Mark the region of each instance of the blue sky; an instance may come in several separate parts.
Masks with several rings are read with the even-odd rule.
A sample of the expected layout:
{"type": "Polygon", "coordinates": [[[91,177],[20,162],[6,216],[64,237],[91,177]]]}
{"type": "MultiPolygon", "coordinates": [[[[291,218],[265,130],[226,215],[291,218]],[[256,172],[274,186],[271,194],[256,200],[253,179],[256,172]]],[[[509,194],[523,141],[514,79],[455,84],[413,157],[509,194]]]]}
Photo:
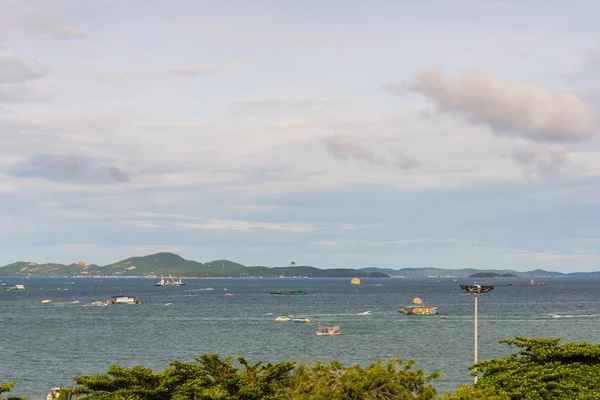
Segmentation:
{"type": "Polygon", "coordinates": [[[248,265],[311,265],[322,268],[421,267],[572,271],[600,271],[600,78],[600,32],[597,2],[531,1],[304,1],[0,0],[0,215],[0,266],[16,261],[111,263],[127,257],[169,251],[202,262],[225,258],[248,265]]]}

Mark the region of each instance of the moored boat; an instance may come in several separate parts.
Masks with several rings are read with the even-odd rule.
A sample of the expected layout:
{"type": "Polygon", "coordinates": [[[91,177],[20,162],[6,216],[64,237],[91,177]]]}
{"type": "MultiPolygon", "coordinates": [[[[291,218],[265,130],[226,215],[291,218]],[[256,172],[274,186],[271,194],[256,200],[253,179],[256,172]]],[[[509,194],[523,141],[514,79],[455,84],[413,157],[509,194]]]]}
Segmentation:
{"type": "Polygon", "coordinates": [[[157,286],[183,286],[187,284],[180,278],[177,280],[175,279],[170,275],[169,274],[170,280],[168,280],[161,276],[161,280],[154,285],[157,286]]]}
{"type": "Polygon", "coordinates": [[[125,296],[119,295],[121,296],[113,296],[108,300],[106,302],[107,305],[124,304],[140,304],[141,302],[140,300],[134,297],[130,296],[125,296]]]}
{"type": "Polygon", "coordinates": [[[291,322],[292,318],[289,317],[279,316],[275,318],[275,322],[291,322]]]}
{"type": "Polygon", "coordinates": [[[407,306],[399,309],[398,310],[399,313],[402,313],[408,315],[434,315],[438,314],[438,310],[436,309],[439,307],[429,306],[407,306]]]}
{"type": "Polygon", "coordinates": [[[316,332],[317,335],[322,336],[334,336],[341,335],[341,331],[339,326],[327,327],[323,326],[319,326],[316,332]]]}
{"type": "Polygon", "coordinates": [[[294,318],[293,317],[292,322],[297,323],[309,323],[312,321],[307,317],[303,318],[294,318]]]}
{"type": "Polygon", "coordinates": [[[8,290],[12,291],[13,290],[25,290],[25,286],[21,284],[17,284],[17,285],[12,286],[7,289],[8,290]]]}
{"type": "Polygon", "coordinates": [[[307,295],[308,293],[308,291],[304,290],[280,290],[282,291],[278,291],[270,292],[270,294],[275,295],[307,295]]]}

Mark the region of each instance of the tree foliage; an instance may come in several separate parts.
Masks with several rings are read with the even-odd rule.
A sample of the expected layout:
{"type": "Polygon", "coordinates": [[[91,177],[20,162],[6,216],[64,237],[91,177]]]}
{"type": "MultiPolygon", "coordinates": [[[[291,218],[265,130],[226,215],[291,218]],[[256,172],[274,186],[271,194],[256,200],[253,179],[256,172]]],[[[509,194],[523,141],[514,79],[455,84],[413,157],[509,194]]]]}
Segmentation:
{"type": "MultiPolygon", "coordinates": [[[[9,392],[17,383],[18,382],[6,382],[8,383],[0,384],[0,394],[9,392]]],[[[7,400],[27,400],[17,397],[8,397],[7,400]]]]}
{"type": "Polygon", "coordinates": [[[586,342],[575,343],[571,342],[560,345],[561,338],[550,339],[544,338],[526,338],[518,336],[514,339],[501,340],[500,342],[520,348],[519,352],[508,357],[483,361],[471,367],[480,376],[474,388],[481,390],[488,390],[499,395],[506,394],[510,399],[519,400],[533,400],[552,399],[557,400],[600,399],[600,345],[593,345],[586,342]]]}
{"type": "Polygon", "coordinates": [[[295,363],[285,362],[264,365],[260,362],[251,364],[241,357],[236,359],[242,368],[232,365],[232,356],[221,360],[217,354],[208,354],[195,359],[195,363],[173,361],[168,369],[158,373],[144,367],[122,368],[114,365],[110,366],[106,374],[94,376],[81,376],[74,381],[91,397],[101,399],[114,399],[118,396],[129,399],[160,400],[181,400],[185,399],[202,400],[280,400],[303,399],[327,400],[346,399],[410,399],[427,400],[436,398],[436,390],[428,383],[439,376],[439,372],[427,375],[421,370],[412,370],[415,361],[403,362],[395,356],[386,363],[379,361],[363,369],[359,366],[344,367],[339,361],[333,361],[328,364],[317,362],[313,365],[307,364],[295,368],[295,363]]]}
{"type": "Polygon", "coordinates": [[[107,374],[92,376],[83,376],[76,379],[75,383],[82,386],[84,391],[91,397],[101,399],[114,399],[116,395],[128,398],[151,400],[172,400],[195,399],[199,400],[210,399],[229,400],[238,399],[243,400],[270,399],[290,380],[290,372],[296,364],[289,362],[282,362],[275,364],[249,363],[241,356],[237,360],[243,368],[239,369],[231,363],[232,357],[221,359],[215,354],[207,354],[195,359],[195,363],[173,361],[170,367],[159,373],[155,373],[151,369],[138,366],[131,368],[123,368],[113,365],[109,367],[107,374]]]}
{"type": "Polygon", "coordinates": [[[345,400],[398,399],[410,399],[427,400],[436,398],[437,391],[429,384],[432,380],[441,377],[441,373],[435,372],[426,376],[423,370],[410,370],[416,362],[412,361],[403,362],[396,355],[385,363],[380,360],[363,369],[357,365],[345,367],[338,361],[331,361],[328,365],[318,361],[313,365],[301,365],[295,372],[289,389],[278,398],[284,399],[345,400]]]}
{"type": "Polygon", "coordinates": [[[16,382],[8,382],[4,384],[1,384],[0,387],[0,394],[2,393],[9,392],[16,384],[16,382]]]}
{"type": "MultiPolygon", "coordinates": [[[[74,381],[78,387],[58,390],[58,400],[71,400],[80,398],[126,400],[357,400],[533,400],[587,400],[600,399],[600,345],[593,345],[586,342],[560,344],[560,339],[532,338],[518,337],[500,342],[519,348],[518,352],[507,357],[483,361],[470,367],[479,378],[475,386],[463,385],[453,393],[445,393],[440,398],[431,383],[442,376],[437,371],[427,375],[423,370],[414,369],[415,361],[403,361],[396,356],[386,361],[378,361],[364,368],[357,365],[347,367],[336,361],[297,365],[292,362],[250,364],[243,357],[222,359],[216,354],[201,355],[192,362],[173,361],[168,368],[161,372],[139,366],[124,368],[114,365],[110,366],[106,374],[79,377],[74,381]]],[[[0,394],[11,390],[15,382],[0,384],[0,394]]]]}

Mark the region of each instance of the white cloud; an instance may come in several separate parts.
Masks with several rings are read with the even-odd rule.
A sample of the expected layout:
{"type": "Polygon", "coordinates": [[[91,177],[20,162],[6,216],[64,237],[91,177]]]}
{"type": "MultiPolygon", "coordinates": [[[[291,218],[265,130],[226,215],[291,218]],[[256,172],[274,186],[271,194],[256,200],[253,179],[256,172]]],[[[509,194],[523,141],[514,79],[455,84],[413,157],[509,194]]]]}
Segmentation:
{"type": "Polygon", "coordinates": [[[410,89],[421,93],[436,104],[440,112],[454,114],[464,117],[471,122],[488,124],[496,133],[522,137],[537,141],[575,141],[590,138],[598,133],[597,115],[593,109],[572,93],[554,92],[540,86],[525,82],[508,82],[491,76],[481,71],[473,70],[455,78],[443,76],[439,69],[426,69],[419,72],[415,82],[409,86],[388,86],[387,90],[398,93],[410,89]]]}
{"type": "Polygon", "coordinates": [[[504,254],[488,257],[494,259],[522,260],[539,261],[583,260],[595,260],[600,259],[600,253],[598,252],[563,253],[559,252],[533,252],[529,253],[518,253],[504,254]]]}
{"type": "Polygon", "coordinates": [[[155,228],[169,226],[175,226],[177,227],[210,230],[230,230],[249,231],[255,229],[260,229],[284,231],[295,232],[303,232],[320,230],[324,227],[290,223],[279,223],[252,221],[236,220],[211,220],[201,223],[149,221],[145,220],[130,220],[122,222],[125,224],[148,228],[155,228]]]}
{"type": "Polygon", "coordinates": [[[354,246],[358,245],[369,246],[399,245],[403,245],[432,243],[456,243],[479,244],[479,241],[467,241],[453,238],[433,239],[415,238],[413,239],[405,239],[391,240],[375,241],[363,240],[359,241],[355,240],[321,241],[312,242],[316,245],[331,246],[354,246]]]}
{"type": "Polygon", "coordinates": [[[145,219],[125,220],[121,223],[138,227],[148,228],[175,227],[206,230],[241,231],[249,231],[258,229],[278,231],[297,232],[323,231],[328,229],[355,230],[375,227],[377,225],[371,224],[338,224],[312,223],[306,224],[290,222],[273,222],[238,220],[214,219],[203,222],[187,222],[177,221],[180,219],[188,219],[192,220],[201,219],[191,216],[156,213],[142,213],[136,212],[137,215],[151,217],[156,219],[145,219]],[[171,220],[164,220],[168,218],[171,220]]]}

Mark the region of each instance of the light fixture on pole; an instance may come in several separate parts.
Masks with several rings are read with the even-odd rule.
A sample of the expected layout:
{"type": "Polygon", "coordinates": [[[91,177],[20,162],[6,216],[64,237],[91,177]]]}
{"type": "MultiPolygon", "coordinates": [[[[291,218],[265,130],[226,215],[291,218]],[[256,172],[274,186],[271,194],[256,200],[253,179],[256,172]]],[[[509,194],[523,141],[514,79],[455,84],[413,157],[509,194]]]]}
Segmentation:
{"type": "MultiPolygon", "coordinates": [[[[489,292],[494,289],[494,285],[480,285],[476,284],[474,285],[460,285],[461,289],[465,292],[474,293],[474,364],[478,363],[478,297],[480,294],[489,292]]],[[[474,378],[474,383],[478,382],[477,381],[477,374],[474,378]]]]}

